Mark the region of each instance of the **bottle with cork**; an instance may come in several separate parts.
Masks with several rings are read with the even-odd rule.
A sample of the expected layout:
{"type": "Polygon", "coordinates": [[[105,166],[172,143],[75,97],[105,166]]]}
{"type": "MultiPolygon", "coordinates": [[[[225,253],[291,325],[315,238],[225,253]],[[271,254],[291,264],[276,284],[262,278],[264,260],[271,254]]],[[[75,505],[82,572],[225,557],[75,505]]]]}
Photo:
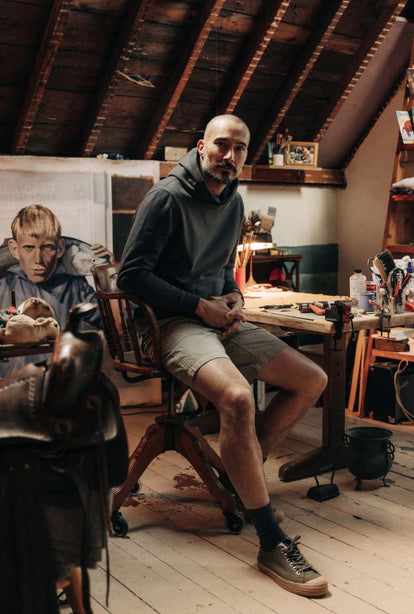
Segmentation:
{"type": "Polygon", "coordinates": [[[352,305],[351,310],[352,313],[357,313],[359,308],[360,297],[360,293],[366,291],[366,285],[367,281],[366,276],[362,273],[362,269],[358,268],[355,268],[349,280],[350,284],[350,297],[352,301],[352,305]]]}

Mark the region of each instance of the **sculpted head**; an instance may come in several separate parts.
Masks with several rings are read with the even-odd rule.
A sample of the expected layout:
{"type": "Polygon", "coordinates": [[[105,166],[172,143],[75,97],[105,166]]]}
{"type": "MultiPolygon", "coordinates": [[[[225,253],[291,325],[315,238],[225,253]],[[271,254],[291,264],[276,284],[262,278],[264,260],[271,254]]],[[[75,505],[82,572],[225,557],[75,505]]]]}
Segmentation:
{"type": "Polygon", "coordinates": [[[12,237],[9,241],[8,246],[11,253],[19,262],[24,272],[31,281],[38,283],[47,281],[56,269],[57,259],[64,253],[65,243],[61,236],[61,226],[55,214],[49,209],[38,204],[34,204],[20,210],[13,220],[11,225],[12,237]]]}

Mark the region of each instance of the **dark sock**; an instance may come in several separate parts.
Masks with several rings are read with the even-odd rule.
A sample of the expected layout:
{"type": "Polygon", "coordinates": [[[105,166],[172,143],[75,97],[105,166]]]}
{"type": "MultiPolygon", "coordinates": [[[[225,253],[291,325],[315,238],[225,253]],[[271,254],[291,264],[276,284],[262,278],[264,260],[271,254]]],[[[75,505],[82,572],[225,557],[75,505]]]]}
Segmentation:
{"type": "Polygon", "coordinates": [[[268,504],[260,508],[247,510],[250,518],[254,525],[260,542],[260,548],[264,551],[270,551],[279,543],[288,537],[280,527],[278,521],[276,520],[274,512],[270,502],[268,504]]]}

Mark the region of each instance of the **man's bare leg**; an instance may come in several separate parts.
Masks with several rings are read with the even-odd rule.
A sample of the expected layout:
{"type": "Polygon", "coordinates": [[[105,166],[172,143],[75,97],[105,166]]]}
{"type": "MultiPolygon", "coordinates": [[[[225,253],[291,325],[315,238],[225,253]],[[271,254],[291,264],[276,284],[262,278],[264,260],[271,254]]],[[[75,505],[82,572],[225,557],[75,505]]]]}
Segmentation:
{"type": "Polygon", "coordinates": [[[270,502],[265,481],[263,468],[262,453],[256,434],[254,421],[255,413],[254,399],[249,384],[230,360],[219,358],[209,362],[200,368],[193,379],[192,386],[212,403],[216,408],[220,416],[221,427],[219,436],[220,452],[225,469],[232,483],[246,508],[251,509],[262,507],[270,502]]]}
{"type": "Polygon", "coordinates": [[[72,569],[69,577],[65,580],[57,583],[57,588],[63,588],[67,597],[69,605],[71,606],[72,614],[87,614],[83,603],[82,582],[82,572],[80,566],[72,569]]]}
{"type": "MultiPolygon", "coordinates": [[[[258,557],[258,568],[282,587],[294,593],[310,597],[324,595],[328,589],[327,581],[311,566],[298,549],[297,538],[291,540],[280,528],[270,503],[264,476],[262,450],[257,439],[254,421],[255,408],[250,386],[231,361],[222,358],[211,361],[200,368],[193,380],[192,386],[215,405],[220,416],[221,424],[219,440],[222,460],[229,477],[246,508],[259,536],[260,546],[258,557]]],[[[295,354],[291,355],[287,348],[281,351],[277,361],[276,356],[261,369],[260,377],[271,384],[280,386],[289,382],[288,391],[281,401],[271,404],[264,419],[272,430],[271,436],[265,438],[265,446],[273,434],[282,439],[312,401],[317,389],[322,391],[326,379],[305,363],[305,381],[309,383],[308,387],[298,384],[298,378],[290,372],[299,366],[295,354]],[[310,386],[314,376],[318,382],[318,386],[310,386]],[[282,374],[278,376],[274,371],[277,367],[282,374]],[[285,413],[291,414],[286,418],[285,413]]]]}
{"type": "Polygon", "coordinates": [[[312,361],[290,347],[286,347],[272,359],[262,367],[256,378],[281,389],[273,398],[260,418],[257,428],[262,451],[265,458],[276,449],[307,410],[316,403],[326,386],[327,382],[327,377],[324,371],[312,361]]]}

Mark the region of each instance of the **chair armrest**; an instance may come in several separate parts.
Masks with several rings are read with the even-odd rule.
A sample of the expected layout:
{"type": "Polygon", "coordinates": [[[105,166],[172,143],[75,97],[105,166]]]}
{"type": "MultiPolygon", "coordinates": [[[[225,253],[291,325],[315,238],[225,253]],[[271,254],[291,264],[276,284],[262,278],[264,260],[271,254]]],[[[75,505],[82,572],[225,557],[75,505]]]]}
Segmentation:
{"type": "Polygon", "coordinates": [[[146,323],[148,324],[152,341],[154,354],[153,361],[157,367],[162,368],[161,348],[160,337],[160,331],[158,322],[154,312],[150,305],[144,301],[138,296],[121,291],[110,291],[108,292],[98,291],[94,293],[98,303],[103,300],[116,301],[124,301],[129,303],[134,306],[138,306],[142,312],[146,323]]]}

